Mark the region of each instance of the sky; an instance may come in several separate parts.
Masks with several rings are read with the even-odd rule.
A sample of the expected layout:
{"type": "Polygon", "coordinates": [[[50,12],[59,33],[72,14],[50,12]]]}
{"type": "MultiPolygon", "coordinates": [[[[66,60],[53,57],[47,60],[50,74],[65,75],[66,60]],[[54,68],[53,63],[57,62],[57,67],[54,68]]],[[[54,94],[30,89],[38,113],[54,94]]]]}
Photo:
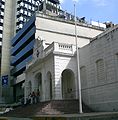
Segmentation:
{"type": "Polygon", "coordinates": [[[76,9],[77,13],[76,11],[77,16],[81,17],[85,17],[88,22],[93,21],[99,22],[98,21],[103,23],[106,22],[113,22],[114,24],[118,24],[118,0],[64,0],[60,0],[61,6],[62,9],[69,12],[70,13],[74,14],[74,2],[76,1],[76,9]]]}

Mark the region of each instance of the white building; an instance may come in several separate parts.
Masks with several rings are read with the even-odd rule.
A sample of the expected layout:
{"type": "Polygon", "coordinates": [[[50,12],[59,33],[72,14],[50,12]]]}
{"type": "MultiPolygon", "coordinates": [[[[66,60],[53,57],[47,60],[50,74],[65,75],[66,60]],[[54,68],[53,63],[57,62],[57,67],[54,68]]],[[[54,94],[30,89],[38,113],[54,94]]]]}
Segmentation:
{"type": "MultiPolygon", "coordinates": [[[[25,93],[25,97],[26,95],[27,97],[30,92],[35,91],[39,88],[41,92],[41,100],[43,101],[53,99],[78,98],[77,87],[78,87],[77,82],[76,63],[75,46],[75,26],[74,22],[70,21],[63,20],[58,18],[47,16],[41,14],[37,14],[35,25],[36,27],[35,39],[36,38],[38,39],[35,44],[33,55],[33,59],[27,66],[26,72],[25,93]],[[43,40],[42,42],[40,41],[43,40]],[[64,79],[66,80],[61,80],[64,79]]],[[[77,33],[78,43],[78,47],[82,47],[90,43],[90,39],[103,32],[103,29],[99,28],[100,27],[95,27],[91,25],[88,25],[84,23],[77,23],[77,33]]]]}
{"type": "Polygon", "coordinates": [[[77,98],[77,78],[76,61],[76,57],[75,53],[76,49],[74,45],[54,42],[50,45],[47,48],[45,42],[46,41],[37,41],[36,45],[34,49],[34,55],[33,53],[34,58],[32,62],[27,65],[26,74],[25,90],[25,94],[26,98],[32,91],[37,91],[37,89],[40,89],[41,95],[41,101],[44,101],[54,99],[52,100],[58,99],[56,100],[63,99],[72,99],[77,98]]]}
{"type": "Polygon", "coordinates": [[[93,39],[91,41],[88,45],[80,49],[80,70],[82,86],[82,98],[83,102],[94,110],[99,111],[118,111],[118,94],[117,96],[118,90],[118,25],[117,25],[113,27],[104,32],[93,39]]]}
{"type": "MultiPolygon", "coordinates": [[[[75,46],[75,25],[74,21],[69,20],[61,19],[57,17],[49,16],[50,15],[37,14],[35,23],[36,29],[36,31],[35,38],[39,38],[45,40],[46,44],[51,44],[52,42],[56,42],[65,43],[74,44],[75,46]]],[[[78,43],[78,47],[82,47],[88,44],[89,44],[90,40],[101,33],[105,30],[104,28],[91,25],[90,24],[77,22],[77,31],[78,43]]]]}
{"type": "MultiPolygon", "coordinates": [[[[118,74],[117,76],[118,68],[118,32],[118,27],[117,25],[112,28],[110,28],[93,39],[91,39],[91,42],[87,45],[79,49],[80,55],[80,70],[82,89],[82,101],[90,108],[96,111],[117,111],[118,109],[118,96],[117,98],[118,89],[117,91],[118,85],[118,74]]],[[[63,39],[59,39],[61,40],[57,42],[52,42],[52,44],[46,44],[47,40],[38,40],[35,44],[33,56],[34,59],[29,63],[28,62],[26,72],[25,91],[25,97],[27,97],[30,92],[35,91],[40,88],[41,96],[41,101],[54,100],[73,99],[77,99],[78,97],[77,73],[76,56],[75,51],[76,53],[76,49],[75,47],[72,43],[70,44],[61,41],[63,39]]],[[[58,31],[58,27],[56,30],[58,31]]],[[[39,34],[40,34],[41,30],[39,33],[37,32],[39,34]]],[[[46,39],[47,35],[45,38],[46,39]]]]}

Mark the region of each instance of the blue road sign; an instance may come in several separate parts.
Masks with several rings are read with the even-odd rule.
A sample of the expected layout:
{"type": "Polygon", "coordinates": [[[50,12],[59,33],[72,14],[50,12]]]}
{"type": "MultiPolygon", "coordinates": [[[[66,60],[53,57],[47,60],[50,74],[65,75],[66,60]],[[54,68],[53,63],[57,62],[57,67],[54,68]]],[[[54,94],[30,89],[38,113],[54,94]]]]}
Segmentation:
{"type": "Polygon", "coordinates": [[[4,75],[6,76],[2,76],[2,86],[4,86],[8,85],[8,75],[4,75]]]}

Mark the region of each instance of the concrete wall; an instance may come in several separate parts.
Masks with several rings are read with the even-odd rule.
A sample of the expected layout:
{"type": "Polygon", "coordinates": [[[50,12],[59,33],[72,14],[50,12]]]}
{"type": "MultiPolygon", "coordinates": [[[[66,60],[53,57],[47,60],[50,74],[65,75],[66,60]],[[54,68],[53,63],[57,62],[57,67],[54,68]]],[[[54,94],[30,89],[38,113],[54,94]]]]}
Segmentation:
{"type": "MultiPolygon", "coordinates": [[[[38,36],[45,40],[46,40],[47,43],[52,43],[53,41],[63,43],[75,44],[75,26],[73,22],[69,22],[62,20],[56,19],[56,18],[54,19],[53,17],[53,19],[47,16],[41,15],[37,15],[35,24],[36,26],[36,32],[35,37],[37,38],[38,36]]],[[[94,37],[102,32],[103,32],[103,30],[97,29],[90,27],[87,26],[87,23],[85,27],[85,25],[78,25],[77,28],[78,41],[78,45],[79,47],[83,47],[84,46],[90,42],[90,39],[94,37]]]]}
{"type": "MultiPolygon", "coordinates": [[[[27,97],[28,93],[28,91],[26,90],[28,86],[28,82],[31,81],[32,85],[32,91],[36,91],[36,83],[35,85],[34,80],[37,78],[35,78],[38,73],[41,73],[42,75],[42,91],[40,91],[41,93],[41,101],[42,101],[46,100],[44,99],[47,98],[46,91],[47,93],[46,88],[47,88],[46,84],[47,76],[46,76],[48,72],[51,72],[52,78],[52,83],[53,87],[54,85],[53,86],[54,82],[53,73],[54,75],[53,66],[53,58],[48,57],[48,59],[44,60],[42,61],[44,62],[39,62],[34,64],[33,67],[34,68],[32,68],[27,71],[26,72],[25,90],[25,97],[27,97]]],[[[53,97],[54,95],[54,91],[52,91],[53,97]]]]}
{"type": "Polygon", "coordinates": [[[40,46],[38,49],[41,54],[43,54],[41,57],[40,55],[37,57],[35,52],[38,50],[34,48],[34,54],[33,52],[34,58],[31,63],[30,62],[27,66],[26,73],[25,90],[25,97],[27,97],[29,93],[28,92],[28,84],[30,80],[32,84],[32,91],[35,91],[36,86],[35,79],[36,79],[35,76],[39,73],[43,74],[42,75],[42,88],[41,99],[42,101],[49,100],[47,96],[48,93],[47,88],[49,85],[49,83],[47,81],[47,73],[50,72],[52,76],[52,99],[58,99],[56,100],[62,99],[62,73],[63,71],[68,69],[72,71],[74,75],[74,84],[75,88],[73,88],[73,91],[77,93],[75,93],[75,98],[78,98],[77,89],[77,77],[76,58],[74,54],[75,54],[75,46],[70,45],[61,43],[62,46],[61,47],[59,43],[52,43],[51,45],[44,49],[44,47],[40,46]],[[65,48],[66,45],[66,50],[65,48]],[[68,45],[68,49],[67,47],[68,45]]]}
{"type": "Polygon", "coordinates": [[[118,89],[118,26],[117,26],[114,28],[109,30],[98,36],[88,45],[80,49],[80,67],[85,66],[87,75],[86,73],[87,78],[84,82],[88,83],[87,84],[86,86],[82,86],[82,98],[84,102],[92,108],[97,111],[117,111],[118,109],[118,105],[117,107],[118,101],[118,95],[117,97],[118,89]],[[105,78],[101,81],[100,82],[97,78],[97,74],[96,61],[100,59],[103,59],[104,63],[104,74],[105,78]]]}

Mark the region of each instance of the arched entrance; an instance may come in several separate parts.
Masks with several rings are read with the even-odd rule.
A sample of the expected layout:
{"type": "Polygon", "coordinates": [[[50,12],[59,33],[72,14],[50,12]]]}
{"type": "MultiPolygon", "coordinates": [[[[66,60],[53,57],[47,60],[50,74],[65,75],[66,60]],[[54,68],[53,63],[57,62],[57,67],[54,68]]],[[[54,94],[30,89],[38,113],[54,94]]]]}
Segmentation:
{"type": "Polygon", "coordinates": [[[42,99],[42,73],[38,73],[35,75],[35,79],[34,84],[35,88],[34,91],[36,92],[38,88],[40,92],[40,99],[42,99]]]}
{"type": "Polygon", "coordinates": [[[32,84],[30,80],[28,83],[28,96],[32,91],[32,84]]]}
{"type": "Polygon", "coordinates": [[[72,99],[76,98],[76,94],[75,83],[75,77],[73,71],[69,69],[67,69],[63,71],[62,74],[62,98],[65,99],[72,99]]]}
{"type": "Polygon", "coordinates": [[[51,72],[47,72],[47,76],[46,85],[46,94],[47,98],[45,99],[50,100],[52,99],[52,77],[51,72]]]}

